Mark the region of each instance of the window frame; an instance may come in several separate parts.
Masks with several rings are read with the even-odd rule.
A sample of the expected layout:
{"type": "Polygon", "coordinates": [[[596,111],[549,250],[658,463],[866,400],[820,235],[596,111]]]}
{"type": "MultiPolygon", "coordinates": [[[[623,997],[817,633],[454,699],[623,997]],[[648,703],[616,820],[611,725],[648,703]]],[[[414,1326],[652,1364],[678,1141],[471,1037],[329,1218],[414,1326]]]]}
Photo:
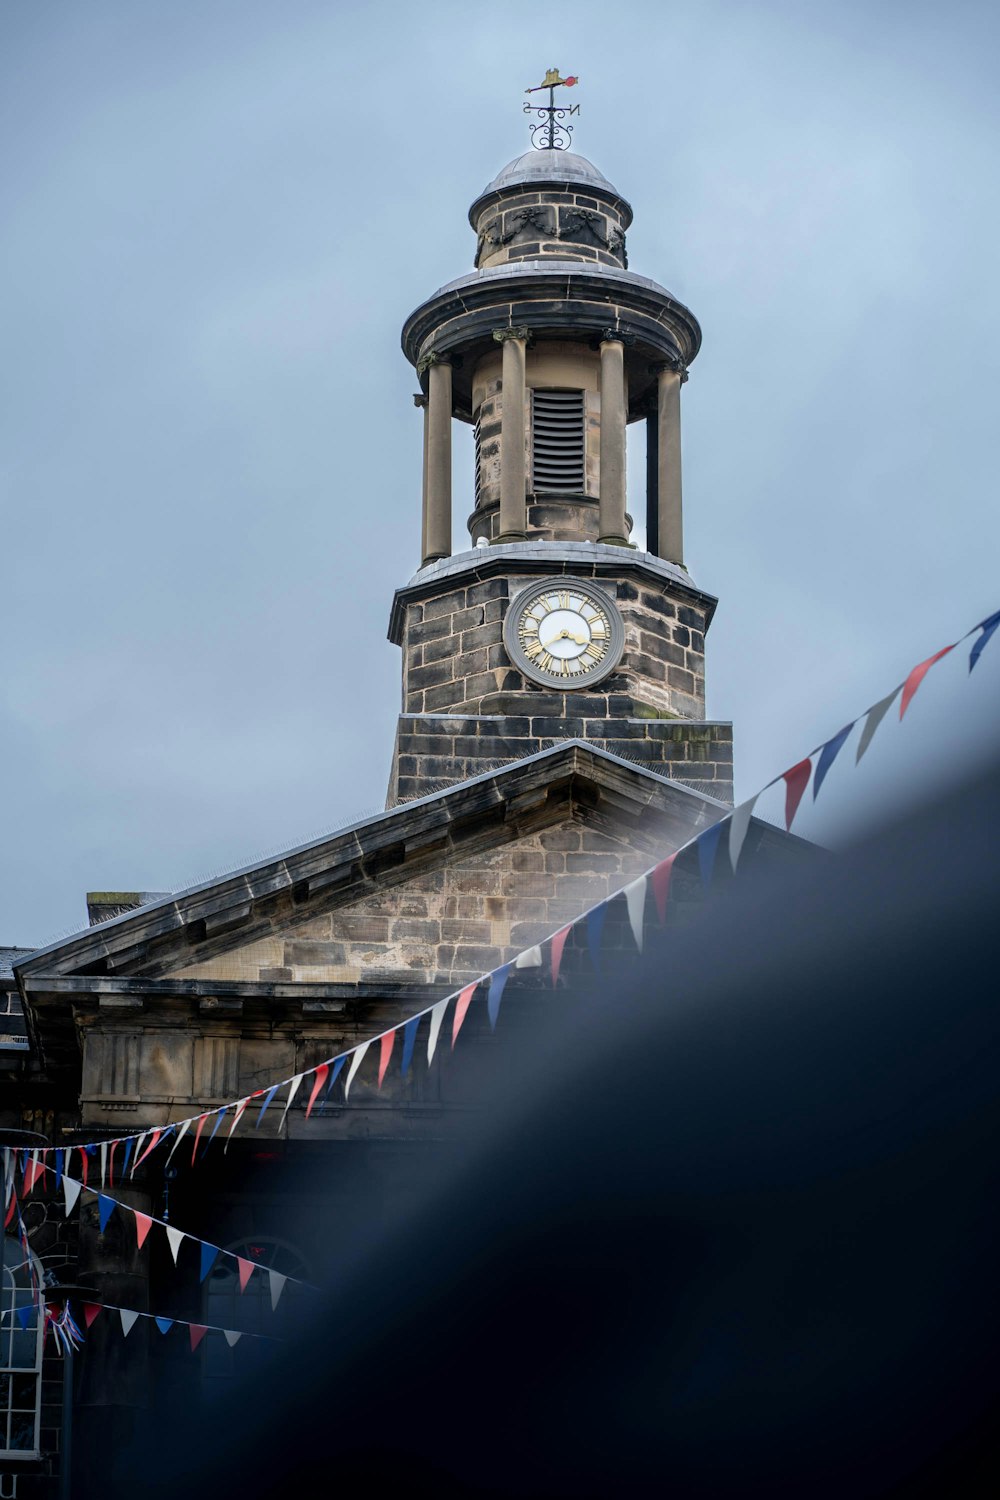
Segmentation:
{"type": "Polygon", "coordinates": [[[45,1331],[44,1302],[40,1303],[36,1289],[43,1284],[42,1266],[30,1248],[27,1253],[17,1237],[5,1233],[3,1237],[2,1278],[0,1282],[0,1309],[11,1316],[0,1318],[0,1375],[9,1378],[6,1396],[0,1395],[0,1458],[3,1463],[37,1460],[41,1457],[40,1438],[42,1394],[42,1370],[45,1331]],[[10,1447],[11,1425],[15,1412],[26,1412],[28,1408],[12,1406],[14,1379],[18,1376],[34,1376],[35,1385],[33,1447],[15,1448],[10,1447]],[[23,1336],[33,1331],[35,1335],[34,1361],[32,1365],[11,1363],[15,1336],[22,1333],[15,1314],[18,1307],[26,1305],[23,1296],[19,1301],[17,1293],[30,1290],[32,1304],[35,1308],[35,1328],[23,1331],[23,1336]],[[17,1286],[15,1275],[27,1272],[26,1285],[17,1286]],[[30,1274],[29,1268],[33,1269],[34,1279],[30,1274]]]}

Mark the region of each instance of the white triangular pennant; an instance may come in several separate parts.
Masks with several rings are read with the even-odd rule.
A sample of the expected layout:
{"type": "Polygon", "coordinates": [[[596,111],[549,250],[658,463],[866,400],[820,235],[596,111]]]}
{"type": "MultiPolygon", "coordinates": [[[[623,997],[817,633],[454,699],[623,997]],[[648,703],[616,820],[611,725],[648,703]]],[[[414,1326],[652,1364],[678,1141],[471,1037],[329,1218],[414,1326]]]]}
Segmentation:
{"type": "Polygon", "coordinates": [[[139,1312],[123,1309],[119,1309],[123,1334],[126,1338],[140,1315],[139,1312]]]}
{"type": "Polygon", "coordinates": [[[81,1191],[81,1184],[75,1180],[63,1175],[63,1186],[65,1198],[65,1211],[67,1218],[75,1206],[81,1191]]]}
{"type": "Polygon", "coordinates": [[[624,892],[629,920],[638,950],[642,953],[643,945],[643,933],[647,877],[643,874],[625,888],[624,892]]]}
{"type": "Polygon", "coordinates": [[[728,848],[730,861],[733,872],[735,873],[756,802],[760,793],[751,798],[736,807],[730,817],[728,848]]]}
{"type": "Polygon", "coordinates": [[[430,1013],[430,1023],[427,1052],[428,1066],[432,1061],[436,1048],[441,1027],[447,1007],[452,997],[446,997],[445,999],[435,1004],[430,1013]]]}
{"type": "Polygon", "coordinates": [[[143,1146],[148,1137],[151,1132],[146,1131],[141,1133],[136,1144],[129,1176],[130,1181],[134,1176],[142,1152],[143,1146]]]}
{"type": "Polygon", "coordinates": [[[249,1101],[249,1096],[237,1102],[233,1120],[227,1138],[224,1150],[225,1155],[228,1151],[228,1145],[232,1138],[233,1134],[245,1112],[249,1101]]]}
{"type": "Polygon", "coordinates": [[[223,1330],[227,1344],[232,1348],[237,1344],[242,1336],[242,1332],[234,1330],[223,1330]]]}
{"type": "Polygon", "coordinates": [[[268,1272],[270,1288],[270,1295],[272,1311],[276,1310],[278,1303],[287,1280],[287,1276],[270,1269],[268,1272]]]}
{"type": "Polygon", "coordinates": [[[181,1140],[188,1130],[192,1121],[189,1119],[181,1123],[176,1132],[175,1139],[164,1165],[164,1169],[168,1166],[181,1140]]]}
{"type": "Polygon", "coordinates": [[[284,1123],[289,1109],[294,1099],[302,1080],[303,1075],[299,1074],[294,1076],[290,1081],[288,1093],[284,1106],[279,1126],[279,1136],[284,1123]]]}
{"type": "Polygon", "coordinates": [[[183,1232],[172,1226],[165,1226],[166,1234],[175,1266],[176,1265],[180,1246],[186,1236],[183,1232]]]}
{"type": "Polygon", "coordinates": [[[542,962],[541,946],[535,946],[519,954],[514,961],[514,967],[518,969],[540,967],[542,962]]]}
{"type": "Polygon", "coordinates": [[[355,1050],[345,1084],[344,1092],[345,1102],[349,1096],[350,1087],[361,1065],[371,1042],[367,1041],[355,1050]]]}
{"type": "Polygon", "coordinates": [[[107,1142],[102,1142],[99,1149],[100,1167],[100,1179],[102,1189],[105,1185],[107,1166],[108,1145],[107,1142]]]}

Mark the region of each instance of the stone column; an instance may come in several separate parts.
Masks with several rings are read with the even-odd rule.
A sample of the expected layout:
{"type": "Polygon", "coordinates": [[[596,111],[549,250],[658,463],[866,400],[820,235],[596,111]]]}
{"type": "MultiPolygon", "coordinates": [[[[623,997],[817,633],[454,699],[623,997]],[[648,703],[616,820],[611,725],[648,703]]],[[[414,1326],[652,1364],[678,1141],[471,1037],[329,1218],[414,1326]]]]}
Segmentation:
{"type": "Polygon", "coordinates": [[[428,398],[421,393],[413,395],[414,405],[423,412],[422,435],[422,509],[421,546],[420,550],[421,566],[427,560],[428,548],[428,425],[429,406],[428,398]]]}
{"type": "Polygon", "coordinates": [[[659,471],[658,434],[659,424],[657,395],[653,392],[648,401],[646,411],[646,550],[654,555],[659,555],[658,548],[659,526],[658,495],[659,471]]]}
{"type": "Polygon", "coordinates": [[[619,332],[609,330],[603,334],[600,344],[600,394],[601,400],[600,455],[599,542],[627,546],[626,527],[626,409],[624,363],[624,338],[619,332]]]}
{"type": "Polygon", "coordinates": [[[502,344],[501,433],[500,444],[500,509],[498,542],[522,541],[526,535],[526,470],[525,451],[526,351],[530,330],[523,327],[511,327],[493,331],[493,338],[502,344]]]}
{"type": "Polygon", "coordinates": [[[452,367],[449,357],[431,353],[422,358],[418,367],[420,373],[427,370],[429,384],[426,420],[424,532],[423,564],[451,555],[452,509],[452,455],[451,434],[452,412],[452,367]]]}
{"type": "Polygon", "coordinates": [[[657,555],[666,560],[683,566],[683,545],[680,408],[680,386],[687,378],[687,371],[679,365],[660,365],[658,377],[658,535],[657,555]]]}

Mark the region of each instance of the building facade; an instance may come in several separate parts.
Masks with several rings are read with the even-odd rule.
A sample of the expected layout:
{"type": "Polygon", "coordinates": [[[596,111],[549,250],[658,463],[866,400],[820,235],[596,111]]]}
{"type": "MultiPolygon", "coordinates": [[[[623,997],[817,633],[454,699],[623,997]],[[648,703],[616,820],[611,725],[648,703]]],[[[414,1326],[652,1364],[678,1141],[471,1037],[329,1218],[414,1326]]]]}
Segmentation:
{"type": "MultiPolygon", "coordinates": [[[[625,245],[632,207],[585,158],[550,145],[512,160],[472,202],[475,270],[438,290],[405,320],[402,350],[417,374],[424,432],[419,566],[392,599],[388,635],[401,648],[402,700],[384,814],[182,893],[92,895],[88,928],[37,953],[12,952],[6,998],[28,1043],[8,1065],[2,1119],[19,1217],[43,1278],[82,1287],[91,1304],[262,1332],[274,1315],[255,1278],[243,1293],[227,1261],[203,1275],[194,1237],[172,1256],[160,1235],[138,1244],[133,1210],[170,1222],[253,1265],[308,1281],[320,1247],[287,1238],[289,1196],[318,1152],[335,1165],[348,1226],[352,1182],[377,1180],[386,1196],[405,1190],[408,1161],[439,1139],[448,1116],[476,1105],[460,1047],[377,1079],[374,1053],[346,1096],[341,1078],[309,1113],[304,1095],[235,1129],[229,1144],[166,1153],[170,1125],[257,1094],[399,1024],[498,966],[515,961],[724,817],[732,804],[732,726],[705,718],[705,639],[717,601],[689,576],[683,550],[679,391],[702,340],[695,317],[661,286],[629,269],[625,245]],[[89,1191],[66,1216],[51,1172],[25,1189],[23,1167],[39,1142],[88,1156],[91,1183],[124,1207],[113,1214],[89,1191]],[[476,428],[468,539],[454,546],[451,435],[455,421],[476,428]],[[626,500],[626,428],[646,424],[645,548],[636,547],[626,500]],[[162,1132],[164,1146],[125,1162],[124,1140],[162,1132]]],[[[106,1465],[140,1408],[164,1396],[166,1376],[181,1362],[209,1394],[250,1351],[209,1335],[194,1351],[145,1320],[125,1337],[120,1317],[102,1310],[75,1362],[72,1426],[76,1493],[94,1464],[106,1465]]],[[[50,1345],[34,1428],[21,1421],[0,1446],[0,1475],[17,1475],[18,1494],[55,1494],[67,1427],[50,1345]]],[[[748,861],[796,858],[795,842],[754,821],[745,845],[748,861]]],[[[504,1004],[513,1007],[551,981],[549,967],[533,962],[513,970],[504,1004]]],[[[635,951],[624,903],[612,904],[604,936],[609,953],[635,951]]],[[[701,896],[697,870],[678,864],[670,921],[701,896]]],[[[589,963],[585,943],[570,934],[563,960],[567,976],[589,963]]],[[[488,1045],[489,1029],[473,1006],[463,1044],[488,1045]]]]}

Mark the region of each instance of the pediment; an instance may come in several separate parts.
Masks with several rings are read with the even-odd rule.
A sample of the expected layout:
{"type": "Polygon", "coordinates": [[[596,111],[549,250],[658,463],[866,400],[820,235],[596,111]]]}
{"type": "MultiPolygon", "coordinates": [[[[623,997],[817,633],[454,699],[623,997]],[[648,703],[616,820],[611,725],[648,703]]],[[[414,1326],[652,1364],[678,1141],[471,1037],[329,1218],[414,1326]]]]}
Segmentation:
{"type": "MultiPolygon", "coordinates": [[[[389,891],[409,887],[415,903],[454,866],[466,879],[478,865],[499,872],[505,856],[549,830],[573,821],[649,860],[662,857],[726,813],[725,805],[580,741],[570,741],[383,814],[256,865],[146,905],[37,952],[17,967],[25,982],[44,975],[159,979],[218,974],[221,968],[300,971],[317,966],[301,961],[305,949],[285,953],[284,943],[336,942],[329,918],[334,911],[355,909],[375,918],[389,891]]],[[[572,891],[585,909],[587,866],[582,858],[571,863],[572,891]]],[[[596,891],[606,886],[600,860],[592,869],[596,891]]],[[[480,895],[498,897],[486,875],[480,895]]],[[[536,890],[538,880],[525,882],[524,900],[536,890]]],[[[529,860],[521,873],[538,877],[529,860]]]]}
{"type": "MultiPolygon", "coordinates": [[[[266,861],[123,914],[28,957],[16,969],[33,1038],[47,1067],[71,1068],[79,1054],[79,1023],[100,1013],[104,1027],[135,1013],[173,1028],[202,1023],[213,1007],[261,1027],[303,1023],[307,1013],[354,1011],[361,1002],[407,1002],[447,992],[531,947],[726,815],[726,805],[581,741],[568,741],[266,861]]],[[[754,840],[785,842],[783,835],[757,824],[754,840]]]]}

